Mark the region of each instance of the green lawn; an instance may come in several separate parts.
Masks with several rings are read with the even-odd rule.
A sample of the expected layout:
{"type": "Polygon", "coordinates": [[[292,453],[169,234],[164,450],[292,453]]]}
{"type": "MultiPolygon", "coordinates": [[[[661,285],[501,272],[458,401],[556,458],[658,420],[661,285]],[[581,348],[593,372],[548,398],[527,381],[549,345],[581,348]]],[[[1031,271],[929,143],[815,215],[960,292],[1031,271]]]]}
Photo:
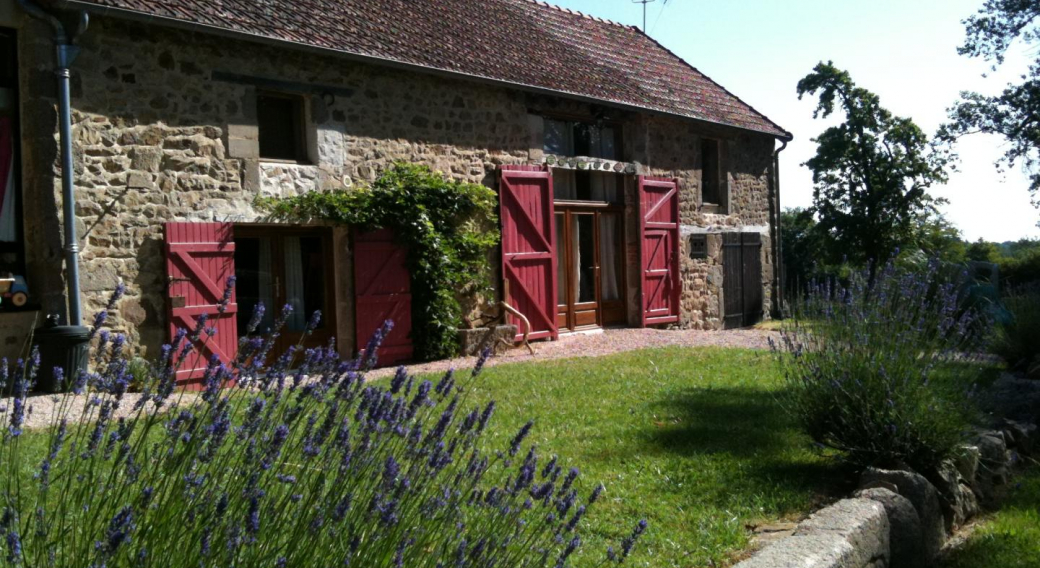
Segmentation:
{"type": "Polygon", "coordinates": [[[496,400],[499,406],[492,424],[492,447],[505,447],[518,428],[530,418],[537,422],[532,436],[542,454],[559,454],[567,465],[580,467],[586,492],[600,482],[606,485],[605,498],[595,506],[584,532],[586,542],[574,565],[581,567],[598,566],[608,542],[616,542],[644,515],[651,525],[631,563],[637,566],[706,566],[730,561],[748,545],[748,524],[801,515],[821,501],[851,490],[838,484],[845,477],[834,463],[819,455],[778,406],[775,396],[779,381],[771,354],[747,350],[670,348],[631,352],[607,357],[497,366],[486,371],[469,400],[496,400]]]}
{"type": "Polygon", "coordinates": [[[973,532],[966,542],[951,553],[942,563],[941,568],[1040,568],[1040,471],[1035,468],[1024,476],[1002,504],[1000,509],[973,532]]]}
{"type": "MultiPolygon", "coordinates": [[[[774,361],[769,353],[748,350],[668,348],[624,353],[608,357],[503,365],[487,369],[467,397],[467,404],[496,400],[497,410],[485,442],[489,448],[505,449],[519,427],[532,418],[536,424],[529,440],[538,443],[540,455],[559,454],[565,469],[576,465],[582,472],[579,485],[584,498],[601,481],[607,490],[586,518],[583,534],[584,545],[573,558],[576,568],[600,566],[608,543],[616,545],[642,517],[650,524],[628,565],[662,567],[713,566],[730,562],[748,546],[749,525],[799,516],[825,500],[836,499],[852,490],[840,481],[849,477],[832,461],[818,454],[779,407],[775,397],[779,384],[774,361]]],[[[42,456],[46,450],[45,431],[21,437],[26,455],[42,456]]],[[[24,460],[15,477],[29,484],[40,462],[36,458],[24,460]]]]}

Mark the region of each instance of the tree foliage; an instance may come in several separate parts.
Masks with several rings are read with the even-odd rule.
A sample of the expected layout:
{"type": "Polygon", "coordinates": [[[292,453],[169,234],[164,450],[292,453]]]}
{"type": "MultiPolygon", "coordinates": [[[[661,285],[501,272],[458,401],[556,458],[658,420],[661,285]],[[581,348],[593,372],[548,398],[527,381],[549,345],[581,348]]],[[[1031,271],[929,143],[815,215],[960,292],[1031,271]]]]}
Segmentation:
{"type": "Polygon", "coordinates": [[[496,210],[497,198],[494,191],[482,185],[450,180],[424,166],[396,163],[369,187],[321,192],[311,192],[288,198],[262,198],[256,203],[275,219],[299,222],[320,220],[367,229],[389,228],[394,230],[396,240],[408,249],[408,267],[411,272],[413,304],[412,312],[414,353],[418,359],[433,360],[455,356],[458,346],[456,332],[463,316],[459,296],[483,294],[490,291],[490,251],[499,241],[496,210]]]}
{"type": "Polygon", "coordinates": [[[826,118],[837,112],[843,113],[845,120],[838,125],[828,128],[814,140],[818,145],[816,155],[804,164],[813,172],[814,188],[813,211],[833,250],[841,251],[853,263],[882,265],[895,255],[898,249],[912,242],[921,223],[934,213],[936,201],[927,191],[933,185],[945,182],[948,154],[933,147],[926,134],[910,119],[895,116],[881,105],[877,95],[855,84],[848,73],[828,62],[819,64],[796,85],[799,97],[807,95],[820,97],[813,118],[826,118]]]}
{"type": "MultiPolygon", "coordinates": [[[[1001,168],[1021,164],[1029,173],[1031,182],[1030,191],[1034,198],[1034,204],[1040,206],[1037,193],[1040,188],[1040,56],[1037,56],[1019,82],[1010,84],[998,95],[985,95],[975,92],[962,92],[960,101],[948,111],[951,121],[940,129],[939,138],[950,143],[964,135],[974,133],[996,134],[1005,138],[1009,143],[997,166],[1001,168]]],[[[1040,3],[1035,0],[986,0],[979,12],[965,20],[966,38],[964,44],[957,49],[960,54],[990,62],[994,70],[1004,63],[1007,51],[1017,40],[1032,47],[1033,55],[1040,53],[1040,3]]]]}

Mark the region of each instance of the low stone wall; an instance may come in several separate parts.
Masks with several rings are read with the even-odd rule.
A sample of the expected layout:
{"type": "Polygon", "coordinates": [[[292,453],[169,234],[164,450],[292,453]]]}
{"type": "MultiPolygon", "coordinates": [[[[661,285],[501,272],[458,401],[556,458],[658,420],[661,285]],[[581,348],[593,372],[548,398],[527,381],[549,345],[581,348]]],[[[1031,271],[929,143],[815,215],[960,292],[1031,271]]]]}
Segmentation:
{"type": "Polygon", "coordinates": [[[948,539],[957,528],[979,513],[982,508],[995,506],[1010,478],[1012,468],[1023,456],[1040,450],[1040,432],[1035,424],[1005,420],[997,428],[979,431],[970,445],[964,446],[956,459],[946,461],[926,476],[910,470],[887,470],[868,468],[862,475],[854,496],[822,509],[798,525],[792,534],[774,541],[740,564],[735,568],[774,568],[785,567],[816,568],[912,568],[929,565],[937,556],[948,539]]]}

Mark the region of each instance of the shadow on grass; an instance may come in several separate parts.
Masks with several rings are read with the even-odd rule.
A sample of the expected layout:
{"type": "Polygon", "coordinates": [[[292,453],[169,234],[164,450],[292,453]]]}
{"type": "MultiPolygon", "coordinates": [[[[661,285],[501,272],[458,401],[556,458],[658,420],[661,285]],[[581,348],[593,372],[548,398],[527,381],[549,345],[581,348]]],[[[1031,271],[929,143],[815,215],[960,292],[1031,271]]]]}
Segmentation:
{"type": "Polygon", "coordinates": [[[648,435],[652,449],[691,458],[713,457],[741,462],[741,470],[751,484],[797,491],[809,491],[822,496],[837,497],[851,490],[854,472],[837,461],[816,453],[811,449],[809,440],[782,407],[776,392],[751,388],[691,388],[685,389],[651,406],[662,419],[648,435]]]}

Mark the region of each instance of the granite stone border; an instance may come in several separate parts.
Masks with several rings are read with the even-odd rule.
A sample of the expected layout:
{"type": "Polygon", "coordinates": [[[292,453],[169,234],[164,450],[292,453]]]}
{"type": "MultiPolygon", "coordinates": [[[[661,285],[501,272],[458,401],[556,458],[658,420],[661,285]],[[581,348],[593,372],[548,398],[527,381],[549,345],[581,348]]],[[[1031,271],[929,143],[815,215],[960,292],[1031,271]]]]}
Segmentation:
{"type": "Polygon", "coordinates": [[[1040,430],[1034,422],[1002,419],[991,428],[978,430],[968,445],[963,446],[955,458],[943,462],[933,471],[921,473],[907,469],[889,470],[870,468],[863,472],[854,495],[818,511],[799,524],[790,535],[773,540],[734,568],[911,568],[931,565],[957,528],[963,526],[983,509],[995,507],[1011,478],[1012,469],[1022,458],[1040,450],[1040,430]]]}

